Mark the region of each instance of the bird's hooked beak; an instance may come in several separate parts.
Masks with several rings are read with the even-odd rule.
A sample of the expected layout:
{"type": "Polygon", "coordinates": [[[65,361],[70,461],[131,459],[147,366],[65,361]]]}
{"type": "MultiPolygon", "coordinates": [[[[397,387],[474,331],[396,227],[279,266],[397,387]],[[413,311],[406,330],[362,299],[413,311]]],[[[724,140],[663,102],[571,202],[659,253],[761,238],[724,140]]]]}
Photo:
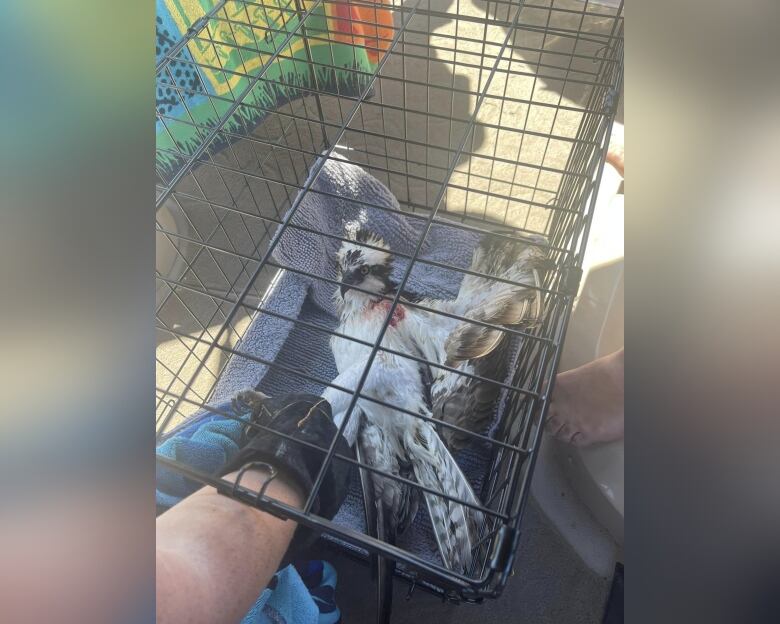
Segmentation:
{"type": "Polygon", "coordinates": [[[340,287],[340,291],[342,298],[343,298],[352,285],[360,284],[362,276],[358,270],[354,270],[345,274],[342,278],[342,282],[340,287]]]}

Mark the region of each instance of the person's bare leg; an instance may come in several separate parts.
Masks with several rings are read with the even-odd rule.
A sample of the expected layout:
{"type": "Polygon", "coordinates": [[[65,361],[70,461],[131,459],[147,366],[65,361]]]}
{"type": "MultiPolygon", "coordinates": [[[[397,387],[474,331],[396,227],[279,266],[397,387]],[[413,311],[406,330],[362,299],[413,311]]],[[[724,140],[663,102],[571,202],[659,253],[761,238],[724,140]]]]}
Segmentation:
{"type": "Polygon", "coordinates": [[[611,145],[606,157],[606,162],[612,165],[623,178],[624,175],[624,149],[622,145],[611,145]]]}
{"type": "Polygon", "coordinates": [[[617,170],[622,178],[624,175],[624,152],[623,131],[617,131],[617,125],[613,130],[613,134],[608,148],[608,152],[605,160],[617,170]]]}
{"type": "Polygon", "coordinates": [[[548,429],[556,438],[580,447],[600,442],[606,442],[622,439],[624,432],[624,349],[593,361],[578,368],[557,375],[548,413],[547,424],[548,429]]]}
{"type": "MultiPolygon", "coordinates": [[[[547,426],[556,438],[580,447],[600,442],[607,442],[622,438],[624,433],[624,392],[623,387],[624,349],[557,376],[547,419],[547,426]]],[[[624,148],[622,131],[614,130],[605,161],[615,168],[622,177],[624,173],[624,148]]]]}

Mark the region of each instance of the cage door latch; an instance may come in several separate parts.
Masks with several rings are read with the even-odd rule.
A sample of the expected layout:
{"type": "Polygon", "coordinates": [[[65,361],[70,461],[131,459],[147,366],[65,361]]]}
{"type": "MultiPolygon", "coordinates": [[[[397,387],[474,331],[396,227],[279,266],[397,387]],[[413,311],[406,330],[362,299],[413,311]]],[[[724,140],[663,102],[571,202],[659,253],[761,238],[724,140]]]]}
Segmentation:
{"type": "Polygon", "coordinates": [[[619,95],[617,91],[614,87],[610,87],[605,94],[603,104],[605,110],[610,113],[613,111],[617,104],[619,95]]]}
{"type": "Polygon", "coordinates": [[[504,525],[499,531],[491,555],[489,564],[491,569],[499,570],[503,570],[509,566],[517,541],[517,537],[519,533],[517,529],[504,525]]]}
{"type": "Polygon", "coordinates": [[[566,266],[562,272],[561,283],[565,294],[575,297],[578,292],[583,273],[582,269],[576,266],[566,266]]]}

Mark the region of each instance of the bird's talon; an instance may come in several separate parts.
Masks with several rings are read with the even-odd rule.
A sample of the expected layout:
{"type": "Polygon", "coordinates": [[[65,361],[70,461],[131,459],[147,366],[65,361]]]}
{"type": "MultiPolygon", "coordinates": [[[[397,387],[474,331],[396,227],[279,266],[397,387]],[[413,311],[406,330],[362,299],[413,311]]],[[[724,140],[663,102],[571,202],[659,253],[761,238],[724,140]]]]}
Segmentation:
{"type": "Polygon", "coordinates": [[[258,405],[262,403],[262,399],[266,397],[252,390],[245,390],[238,393],[232,401],[232,405],[235,412],[239,415],[249,412],[254,412],[258,405]]]}

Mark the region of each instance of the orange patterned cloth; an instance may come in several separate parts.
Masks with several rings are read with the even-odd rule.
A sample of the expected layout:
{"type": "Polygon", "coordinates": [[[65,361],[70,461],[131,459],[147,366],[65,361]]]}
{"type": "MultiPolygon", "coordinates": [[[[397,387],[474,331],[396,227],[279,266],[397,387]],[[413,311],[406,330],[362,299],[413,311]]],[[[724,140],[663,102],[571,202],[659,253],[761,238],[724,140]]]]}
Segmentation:
{"type": "Polygon", "coordinates": [[[327,1],[325,5],[328,18],[329,29],[334,35],[334,40],[351,45],[356,45],[364,47],[371,62],[377,63],[381,57],[382,53],[388,50],[394,34],[392,8],[382,8],[382,5],[389,5],[389,0],[361,0],[360,4],[345,0],[327,1]],[[367,4],[373,4],[375,7],[368,7],[367,4]]]}

